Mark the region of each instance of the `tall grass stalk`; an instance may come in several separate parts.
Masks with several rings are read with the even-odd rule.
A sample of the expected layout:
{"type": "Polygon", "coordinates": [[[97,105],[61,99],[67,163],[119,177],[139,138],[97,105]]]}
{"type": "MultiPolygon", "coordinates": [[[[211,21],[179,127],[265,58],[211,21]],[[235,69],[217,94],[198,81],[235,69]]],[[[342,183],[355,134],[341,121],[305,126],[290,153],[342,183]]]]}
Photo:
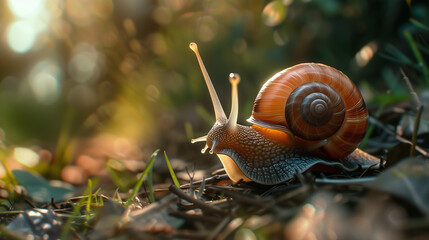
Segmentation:
{"type": "Polygon", "coordinates": [[[175,186],[179,188],[180,188],[180,185],[178,180],[173,169],[166,153],[166,151],[164,151],[164,154],[167,165],[172,179],[175,186]]]}
{"type": "Polygon", "coordinates": [[[425,81],[428,86],[429,84],[429,69],[426,65],[424,59],[421,54],[419,49],[411,34],[407,31],[405,31],[404,34],[409,44],[418,63],[418,68],[422,73],[425,81]]]}
{"type": "Polygon", "coordinates": [[[141,187],[143,183],[145,177],[148,173],[152,167],[155,160],[159,151],[159,149],[157,149],[152,155],[150,160],[149,162],[142,173],[138,181],[134,187],[132,192],[126,201],[125,206],[129,206],[132,202],[137,193],[141,187]]]}

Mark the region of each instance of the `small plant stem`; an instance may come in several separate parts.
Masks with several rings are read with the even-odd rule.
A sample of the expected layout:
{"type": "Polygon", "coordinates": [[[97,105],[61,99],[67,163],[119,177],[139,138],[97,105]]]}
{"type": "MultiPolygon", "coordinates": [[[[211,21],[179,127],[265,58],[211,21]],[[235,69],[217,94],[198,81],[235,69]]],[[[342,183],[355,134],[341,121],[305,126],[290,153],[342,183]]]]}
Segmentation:
{"type": "MultiPolygon", "coordinates": [[[[382,129],[387,133],[394,137],[400,142],[412,145],[411,141],[400,136],[395,132],[386,127],[383,123],[380,122],[376,119],[372,117],[370,117],[372,122],[382,129]]],[[[424,156],[429,157],[429,153],[427,152],[422,148],[417,145],[416,144],[415,149],[419,152],[424,156]]]]}
{"type": "Polygon", "coordinates": [[[58,178],[58,174],[60,173],[63,166],[67,165],[71,159],[72,151],[71,147],[74,147],[73,141],[71,141],[71,136],[73,124],[75,120],[76,112],[74,108],[68,108],[63,119],[61,129],[59,134],[56,148],[56,152],[52,161],[50,171],[47,172],[47,174],[54,178],[58,178]]]}
{"type": "Polygon", "coordinates": [[[414,100],[417,105],[417,113],[414,122],[414,127],[412,137],[410,152],[410,156],[414,156],[415,155],[415,151],[417,138],[420,121],[423,109],[423,106],[420,100],[411,83],[409,79],[406,75],[403,69],[401,67],[401,72],[406,83],[414,100]]]}
{"type": "Polygon", "coordinates": [[[405,31],[404,34],[409,43],[412,50],[418,62],[418,67],[421,71],[426,82],[426,84],[429,84],[429,69],[426,65],[422,56],[419,50],[417,45],[412,36],[408,31],[405,31]]]}
{"type": "Polygon", "coordinates": [[[166,151],[164,151],[164,154],[167,165],[171,176],[174,184],[177,188],[180,188],[180,185],[173,169],[166,153],[166,151]]]}
{"type": "Polygon", "coordinates": [[[90,215],[92,200],[92,180],[90,179],[88,179],[88,185],[87,189],[88,193],[88,199],[86,205],[86,220],[88,223],[89,217],[90,219],[90,215]]]}
{"type": "Polygon", "coordinates": [[[125,206],[127,206],[131,205],[132,201],[141,187],[143,183],[143,181],[145,177],[148,173],[150,169],[151,169],[154,162],[159,151],[159,149],[157,149],[152,155],[150,160],[149,162],[143,171],[138,181],[134,187],[132,192],[128,198],[125,204],[125,206]]]}
{"type": "MultiPolygon", "coordinates": [[[[370,124],[366,133],[363,140],[362,141],[359,147],[359,148],[364,149],[367,141],[371,135],[374,130],[375,126],[372,124],[370,124]]],[[[384,105],[383,105],[375,112],[374,117],[374,118],[378,119],[382,112],[384,108],[384,105]]]]}
{"type": "Polygon", "coordinates": [[[152,178],[153,172],[153,168],[151,168],[148,173],[147,183],[149,191],[149,201],[150,203],[154,203],[155,201],[155,197],[153,183],[152,178]]]}

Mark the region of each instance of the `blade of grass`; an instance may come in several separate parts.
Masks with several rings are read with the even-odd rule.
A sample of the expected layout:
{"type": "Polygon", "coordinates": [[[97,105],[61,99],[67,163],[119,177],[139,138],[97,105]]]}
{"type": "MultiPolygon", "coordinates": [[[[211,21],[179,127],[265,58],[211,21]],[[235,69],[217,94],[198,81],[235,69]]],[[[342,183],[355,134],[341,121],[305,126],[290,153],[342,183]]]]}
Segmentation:
{"type": "Polygon", "coordinates": [[[134,184],[135,179],[133,178],[133,174],[129,174],[129,178],[128,175],[120,172],[117,169],[114,165],[118,164],[122,165],[119,167],[123,167],[123,163],[119,161],[114,159],[109,159],[107,163],[106,167],[109,173],[110,178],[112,179],[114,184],[119,187],[121,191],[125,191],[128,190],[130,185],[134,184]]]}
{"type": "Polygon", "coordinates": [[[418,43],[416,43],[418,47],[422,52],[423,53],[429,55],[429,48],[425,45],[418,43]]]}
{"type": "Polygon", "coordinates": [[[87,223],[90,217],[91,206],[92,200],[92,180],[90,179],[88,179],[88,188],[87,186],[88,194],[88,200],[86,204],[86,219],[87,223]]]}
{"type": "Polygon", "coordinates": [[[143,181],[145,177],[148,173],[150,169],[151,169],[154,162],[159,151],[159,149],[157,149],[152,155],[150,160],[149,162],[142,173],[138,181],[134,187],[132,192],[126,201],[125,206],[129,206],[136,195],[138,191],[141,187],[143,183],[143,181]]]}
{"type": "Polygon", "coordinates": [[[420,71],[421,71],[426,82],[426,84],[428,84],[429,86],[429,70],[425,63],[425,62],[420,52],[418,47],[411,34],[407,31],[405,31],[404,34],[418,62],[418,67],[420,71]]]}
{"type": "MultiPolygon", "coordinates": [[[[83,197],[79,199],[79,201],[74,205],[73,206],[73,211],[71,215],[66,222],[63,227],[61,235],[61,239],[68,239],[68,235],[72,226],[72,225],[75,221],[75,220],[81,213],[81,209],[83,205],[84,207],[84,202],[85,200],[89,201],[91,200],[86,200],[91,198],[91,195],[88,194],[90,194],[92,190],[91,189],[89,185],[85,191],[84,195],[88,195],[88,198],[83,197]]],[[[85,209],[88,211],[88,207],[85,209]]],[[[85,218],[86,219],[86,223],[87,223],[87,219],[85,218]]],[[[88,212],[87,213],[88,216],[88,212]]]]}
{"type": "MultiPolygon", "coordinates": [[[[372,134],[373,130],[374,132],[375,125],[370,123],[367,131],[359,147],[359,148],[364,149],[367,141],[372,134]]],[[[377,110],[374,115],[374,118],[377,119],[379,118],[384,108],[384,105],[381,105],[377,110]]]]}
{"type": "Polygon", "coordinates": [[[185,124],[185,128],[186,136],[189,141],[193,138],[195,138],[193,131],[193,130],[192,126],[190,122],[186,122],[185,124]]]}
{"type": "MultiPolygon", "coordinates": [[[[84,195],[88,196],[87,197],[87,200],[85,208],[86,213],[85,214],[85,221],[83,225],[83,232],[85,235],[88,230],[89,225],[88,224],[89,221],[91,216],[91,210],[93,193],[92,191],[93,183],[91,179],[88,179],[88,185],[84,195]]],[[[85,199],[84,197],[83,199],[85,199]]]]}
{"type": "Polygon", "coordinates": [[[6,188],[10,195],[8,198],[10,200],[14,200],[17,195],[14,189],[16,185],[17,187],[19,184],[12,172],[10,170],[5,161],[5,154],[3,150],[0,150],[0,161],[5,171],[6,175],[6,183],[4,188],[6,188]]]}
{"type": "Polygon", "coordinates": [[[164,151],[164,154],[167,165],[171,176],[174,184],[176,187],[180,188],[180,185],[176,176],[170,162],[166,153],[166,151],[164,151]]]}
{"type": "Polygon", "coordinates": [[[47,173],[50,177],[55,178],[59,178],[59,174],[62,168],[70,162],[74,153],[73,149],[74,145],[71,140],[71,136],[73,124],[75,120],[76,113],[73,108],[67,108],[66,112],[62,121],[62,125],[60,131],[57,142],[56,152],[52,161],[50,169],[47,173]]]}
{"type": "Polygon", "coordinates": [[[415,155],[415,150],[418,132],[418,130],[423,109],[423,106],[409,79],[402,68],[401,69],[401,73],[410,91],[410,93],[413,97],[414,101],[417,106],[416,108],[417,112],[414,123],[414,126],[410,150],[410,155],[411,157],[415,155]]]}
{"type": "Polygon", "coordinates": [[[154,203],[155,201],[154,189],[153,184],[152,178],[153,172],[153,168],[151,168],[148,173],[147,183],[148,185],[149,195],[149,199],[150,203],[154,203]]]}
{"type": "Polygon", "coordinates": [[[410,21],[413,25],[419,28],[424,30],[429,31],[429,27],[425,25],[421,22],[415,19],[416,18],[411,18],[410,21]]]}
{"type": "Polygon", "coordinates": [[[5,156],[3,151],[0,151],[0,158],[3,168],[5,169],[7,182],[8,183],[12,185],[18,185],[18,181],[16,179],[13,174],[7,166],[7,165],[5,161],[5,156]]]}
{"type": "Polygon", "coordinates": [[[380,55],[387,59],[401,64],[409,65],[413,67],[415,67],[413,64],[413,63],[407,56],[394,46],[390,44],[387,44],[385,48],[385,52],[380,55]]]}
{"type": "Polygon", "coordinates": [[[104,201],[102,196],[99,196],[98,198],[98,202],[99,206],[103,207],[104,205],[104,201]]]}

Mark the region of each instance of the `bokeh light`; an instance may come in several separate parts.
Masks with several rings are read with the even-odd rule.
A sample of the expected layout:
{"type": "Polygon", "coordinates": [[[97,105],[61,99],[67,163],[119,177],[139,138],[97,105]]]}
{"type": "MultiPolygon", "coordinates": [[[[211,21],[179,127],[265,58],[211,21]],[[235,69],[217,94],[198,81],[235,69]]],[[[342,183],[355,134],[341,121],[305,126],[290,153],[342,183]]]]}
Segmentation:
{"type": "Polygon", "coordinates": [[[212,18],[214,17],[206,16],[205,17],[201,17],[198,22],[199,26],[199,32],[198,30],[199,37],[201,40],[202,41],[208,42],[214,39],[218,32],[218,24],[215,19],[212,18]]]}
{"type": "Polygon", "coordinates": [[[51,104],[55,102],[61,94],[62,78],[62,72],[59,66],[52,61],[45,60],[38,63],[30,72],[28,80],[31,88],[35,97],[36,101],[43,104],[51,104]]]}
{"type": "Polygon", "coordinates": [[[37,17],[45,10],[44,8],[45,4],[45,0],[8,0],[8,4],[10,9],[15,16],[22,18],[30,18],[37,17]]]}
{"type": "Polygon", "coordinates": [[[99,75],[100,71],[98,63],[98,53],[92,45],[85,43],[79,43],[74,49],[74,53],[71,60],[69,64],[69,71],[73,80],[79,83],[83,83],[97,80],[99,75]]]}
{"type": "Polygon", "coordinates": [[[374,56],[374,55],[378,49],[377,43],[373,42],[370,42],[361,48],[360,51],[357,52],[355,56],[355,60],[356,64],[360,67],[362,67],[366,66],[369,62],[374,56]]]}
{"type": "Polygon", "coordinates": [[[287,13],[287,9],[283,2],[278,0],[275,0],[266,5],[262,12],[262,18],[265,24],[266,25],[272,27],[277,25],[281,23],[285,18],[287,13]]]}
{"type": "Polygon", "coordinates": [[[17,21],[8,26],[7,35],[8,42],[11,49],[18,53],[24,53],[30,50],[33,46],[36,39],[37,32],[36,32],[31,23],[31,22],[24,20],[20,20],[22,21],[17,21]]]}
{"type": "Polygon", "coordinates": [[[39,162],[40,160],[39,156],[36,152],[31,149],[22,147],[15,147],[14,150],[13,157],[14,155],[15,160],[28,167],[32,167],[36,166],[39,162]]]}
{"type": "Polygon", "coordinates": [[[50,17],[50,16],[46,9],[46,4],[45,0],[9,0],[8,3],[9,8],[13,14],[17,18],[7,28],[7,40],[9,45],[12,50],[18,53],[24,53],[30,50],[35,44],[39,32],[45,29],[50,17]]]}

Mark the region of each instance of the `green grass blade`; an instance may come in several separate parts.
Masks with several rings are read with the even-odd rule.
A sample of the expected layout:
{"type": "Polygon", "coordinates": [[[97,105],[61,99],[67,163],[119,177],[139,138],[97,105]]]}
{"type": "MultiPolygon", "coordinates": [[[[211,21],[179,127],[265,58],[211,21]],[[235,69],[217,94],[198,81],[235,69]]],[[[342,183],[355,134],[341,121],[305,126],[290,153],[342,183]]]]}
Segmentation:
{"type": "Polygon", "coordinates": [[[405,31],[404,34],[418,62],[418,66],[420,71],[421,71],[426,82],[426,84],[428,84],[429,86],[429,69],[426,65],[424,59],[421,54],[418,47],[411,34],[407,31],[405,31]]]}
{"type": "Polygon", "coordinates": [[[422,53],[429,55],[429,47],[425,45],[418,43],[416,43],[418,48],[420,49],[422,53]]]}
{"type": "Polygon", "coordinates": [[[387,44],[385,48],[385,52],[380,55],[387,59],[397,63],[414,66],[412,64],[414,63],[408,57],[397,48],[393,45],[389,44],[387,44]]]}
{"type": "Polygon", "coordinates": [[[185,128],[186,136],[189,141],[193,138],[194,138],[194,135],[191,123],[190,122],[186,122],[185,124],[185,128]]]}
{"type": "Polygon", "coordinates": [[[3,167],[6,173],[6,177],[7,183],[15,186],[18,185],[18,182],[11,171],[10,170],[5,161],[5,155],[3,151],[0,151],[0,160],[3,167]]]}
{"type": "Polygon", "coordinates": [[[88,221],[90,217],[91,206],[92,200],[92,180],[90,179],[88,179],[88,185],[87,189],[88,193],[88,199],[86,205],[86,220],[88,223],[88,221]]]}
{"type": "Polygon", "coordinates": [[[14,189],[14,187],[19,185],[19,184],[12,172],[7,165],[5,161],[6,156],[3,150],[0,150],[0,160],[1,164],[3,167],[6,174],[5,175],[6,184],[5,185],[3,188],[5,188],[9,193],[10,194],[8,198],[10,200],[14,200],[17,195],[17,194],[14,189]]]}
{"type": "Polygon", "coordinates": [[[138,181],[134,187],[132,192],[131,194],[128,198],[125,204],[125,206],[129,206],[136,195],[138,191],[141,187],[143,183],[143,181],[145,177],[148,173],[150,169],[151,169],[154,162],[159,151],[159,149],[157,149],[152,155],[150,160],[146,167],[142,173],[138,181]]]}
{"type": "Polygon", "coordinates": [[[417,27],[426,31],[429,31],[429,27],[425,25],[421,22],[413,18],[411,18],[410,21],[413,25],[417,27]]]}
{"type": "Polygon", "coordinates": [[[166,153],[166,151],[164,151],[164,154],[167,165],[171,176],[175,186],[179,188],[180,188],[180,185],[176,176],[170,162],[166,153]]]}
{"type": "MultiPolygon", "coordinates": [[[[84,206],[84,202],[85,200],[90,201],[92,189],[92,182],[90,179],[88,182],[88,187],[85,191],[84,195],[88,194],[88,199],[84,197],[80,198],[78,202],[73,206],[73,211],[71,215],[66,222],[62,230],[61,237],[60,239],[68,239],[68,235],[72,226],[75,221],[75,218],[81,215],[81,207],[84,206]]],[[[90,207],[88,209],[88,204],[87,202],[86,208],[87,212],[90,207]]],[[[88,211],[87,213],[87,217],[89,215],[88,211]]],[[[89,221],[86,221],[86,226],[88,222],[89,221]]]]}
{"type": "Polygon", "coordinates": [[[154,189],[153,184],[152,178],[153,172],[153,168],[151,168],[148,173],[147,184],[148,184],[149,194],[149,199],[150,203],[154,203],[155,201],[154,189]]]}
{"type": "Polygon", "coordinates": [[[71,139],[71,134],[73,130],[73,124],[75,120],[76,115],[76,111],[72,108],[67,108],[64,117],[62,121],[60,132],[58,137],[56,151],[50,167],[50,171],[47,172],[48,176],[52,178],[59,178],[59,174],[64,166],[68,164],[71,160],[74,153],[73,149],[74,145],[71,139]]]}
{"type": "MultiPolygon", "coordinates": [[[[364,149],[367,141],[370,137],[371,136],[373,131],[374,131],[375,125],[370,123],[367,131],[359,146],[359,148],[364,149]]],[[[384,107],[384,105],[381,105],[374,115],[374,118],[377,119],[378,119],[383,111],[384,107]]]]}

